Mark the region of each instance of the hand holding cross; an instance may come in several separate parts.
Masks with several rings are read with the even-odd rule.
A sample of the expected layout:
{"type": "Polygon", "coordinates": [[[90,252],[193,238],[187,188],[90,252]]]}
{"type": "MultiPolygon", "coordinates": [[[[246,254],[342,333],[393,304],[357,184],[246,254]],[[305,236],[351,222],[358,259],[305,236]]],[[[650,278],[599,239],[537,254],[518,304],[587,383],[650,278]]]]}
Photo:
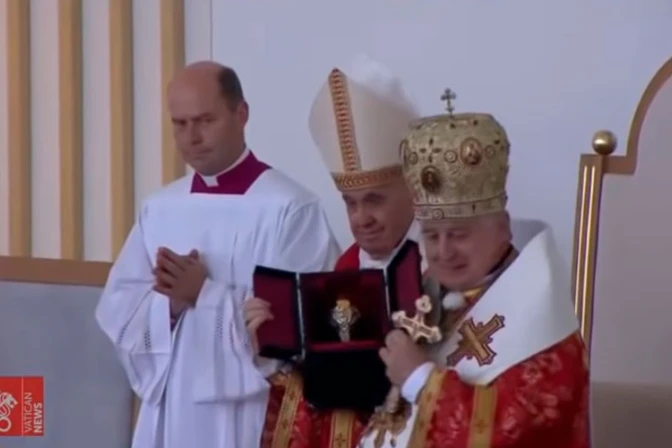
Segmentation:
{"type": "MultiPolygon", "coordinates": [[[[394,376],[397,381],[393,381],[393,385],[383,405],[376,410],[363,434],[363,440],[375,430],[379,431],[375,439],[381,443],[389,432],[390,436],[390,445],[395,446],[397,436],[405,429],[407,421],[411,414],[410,403],[402,406],[400,384],[399,369],[398,356],[407,357],[404,361],[409,361],[412,368],[418,360],[422,364],[422,358],[426,356],[415,344],[423,338],[432,343],[440,341],[442,336],[438,327],[428,325],[427,316],[432,309],[431,300],[426,294],[415,301],[416,314],[410,318],[405,311],[399,311],[392,314],[391,319],[395,327],[406,331],[409,337],[402,335],[398,331],[389,333],[387,339],[396,339],[398,344],[400,336],[403,349],[395,355],[390,351],[391,341],[386,341],[387,347],[381,349],[381,357],[388,368],[388,377],[392,380],[394,376]],[[414,357],[411,352],[417,352],[414,357]],[[396,374],[391,373],[396,370],[396,374]]],[[[396,346],[398,351],[400,345],[396,346]]]]}
{"type": "MultiPolygon", "coordinates": [[[[405,330],[411,339],[416,343],[424,338],[428,343],[435,343],[440,341],[442,337],[439,327],[435,326],[431,326],[427,324],[427,315],[431,312],[432,308],[431,300],[428,295],[424,295],[415,301],[416,313],[413,317],[409,317],[405,311],[398,311],[392,314],[392,320],[396,328],[405,330]]],[[[401,398],[401,393],[399,387],[393,386],[386,399],[384,406],[385,412],[392,414],[398,411],[401,398]]]]}

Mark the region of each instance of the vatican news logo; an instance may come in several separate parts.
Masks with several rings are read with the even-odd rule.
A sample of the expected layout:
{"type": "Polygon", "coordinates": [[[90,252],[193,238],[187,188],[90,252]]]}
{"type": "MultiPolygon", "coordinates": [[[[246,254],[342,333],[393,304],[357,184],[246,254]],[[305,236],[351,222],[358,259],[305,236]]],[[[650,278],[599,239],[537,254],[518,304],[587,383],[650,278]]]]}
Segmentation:
{"type": "Polygon", "coordinates": [[[0,436],[44,436],[44,377],[0,377],[0,436]]]}

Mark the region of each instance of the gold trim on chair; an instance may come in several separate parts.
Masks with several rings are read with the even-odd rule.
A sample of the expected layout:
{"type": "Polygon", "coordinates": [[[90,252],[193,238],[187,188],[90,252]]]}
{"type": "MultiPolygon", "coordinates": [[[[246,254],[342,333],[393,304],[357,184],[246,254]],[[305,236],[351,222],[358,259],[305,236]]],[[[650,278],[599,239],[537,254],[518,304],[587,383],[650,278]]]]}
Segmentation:
{"type": "Polygon", "coordinates": [[[616,137],[610,131],[598,131],[593,138],[593,148],[596,155],[581,155],[577,196],[577,209],[575,219],[574,253],[572,270],[575,311],[579,320],[581,334],[589,351],[592,331],[592,322],[596,259],[602,183],[606,158],[615,151],[617,143],[616,137]]]}
{"type": "Polygon", "coordinates": [[[598,131],[593,138],[593,148],[596,154],[582,154],[580,161],[575,224],[572,278],[576,313],[580,323],[580,330],[589,354],[591,348],[596,265],[597,261],[597,245],[599,233],[600,203],[603,178],[607,174],[626,175],[630,176],[634,174],[637,166],[638,150],[642,127],[648,111],[661,88],[672,76],[672,58],[670,58],[657,72],[647,86],[637,107],[630,127],[625,155],[612,155],[616,148],[616,137],[610,131],[598,131]]]}

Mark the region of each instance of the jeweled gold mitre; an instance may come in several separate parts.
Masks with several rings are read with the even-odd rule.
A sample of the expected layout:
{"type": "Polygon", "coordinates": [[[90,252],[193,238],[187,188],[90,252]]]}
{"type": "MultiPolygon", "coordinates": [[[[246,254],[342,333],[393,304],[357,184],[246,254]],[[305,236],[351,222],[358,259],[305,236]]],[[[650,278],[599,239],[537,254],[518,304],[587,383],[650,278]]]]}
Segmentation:
{"type": "Polygon", "coordinates": [[[492,115],[480,113],[453,113],[452,100],[457,97],[448,89],[440,99],[447,101],[447,113],[440,115],[422,118],[410,124],[410,130],[400,146],[404,175],[413,192],[416,217],[421,220],[466,218],[504,211],[507,202],[506,185],[509,168],[509,156],[510,144],[505,130],[492,115]]]}

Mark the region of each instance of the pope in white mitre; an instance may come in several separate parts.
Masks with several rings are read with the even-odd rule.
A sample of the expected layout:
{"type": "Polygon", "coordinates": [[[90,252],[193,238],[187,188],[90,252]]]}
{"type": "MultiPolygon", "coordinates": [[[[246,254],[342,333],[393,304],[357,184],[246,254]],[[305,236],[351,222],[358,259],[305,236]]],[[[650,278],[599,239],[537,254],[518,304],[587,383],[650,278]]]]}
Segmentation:
{"type": "Polygon", "coordinates": [[[416,217],[421,223],[429,274],[439,292],[435,306],[442,307],[441,341],[429,347],[419,347],[405,331],[391,331],[380,354],[392,383],[397,386],[403,399],[394,413],[394,407],[382,408],[373,416],[359,446],[367,448],[470,448],[586,448],[590,446],[588,420],[588,374],[584,347],[573,310],[570,283],[548,226],[511,222],[506,211],[510,145],[505,130],[490,114],[453,113],[448,93],[448,113],[415,121],[401,147],[405,178],[413,190],[416,217]]]}
{"type": "Polygon", "coordinates": [[[241,302],[251,294],[252,273],[257,264],[298,272],[332,270],[339,251],[317,198],[288,177],[259,160],[245,144],[244,130],[249,111],[238,77],[232,69],[204,61],[185,68],[172,82],[168,90],[168,104],[178,150],[196,173],[181,178],[150,196],[142,205],[140,213],[112,269],[96,312],[97,322],[115,346],[130,383],[141,402],[132,448],[245,448],[259,445],[268,397],[268,376],[275,372],[276,363],[264,359],[255,364],[242,318],[241,302]]]}
{"type": "MultiPolygon", "coordinates": [[[[399,143],[406,133],[408,123],[420,116],[398,77],[380,62],[365,54],[359,54],[343,67],[333,68],[325,78],[312,103],[308,121],[311,134],[343,199],[354,241],[343,253],[336,263],[335,270],[386,269],[407,240],[420,242],[419,224],[415,221],[411,193],[404,180],[399,152],[399,143]]],[[[321,409],[313,407],[303,396],[303,379],[298,368],[289,373],[281,372],[270,378],[272,384],[261,448],[327,448],[331,447],[348,448],[356,444],[370,414],[344,409],[321,409]]],[[[245,310],[249,329],[254,340],[258,328],[273,318],[270,297],[247,300],[245,310]]]]}

